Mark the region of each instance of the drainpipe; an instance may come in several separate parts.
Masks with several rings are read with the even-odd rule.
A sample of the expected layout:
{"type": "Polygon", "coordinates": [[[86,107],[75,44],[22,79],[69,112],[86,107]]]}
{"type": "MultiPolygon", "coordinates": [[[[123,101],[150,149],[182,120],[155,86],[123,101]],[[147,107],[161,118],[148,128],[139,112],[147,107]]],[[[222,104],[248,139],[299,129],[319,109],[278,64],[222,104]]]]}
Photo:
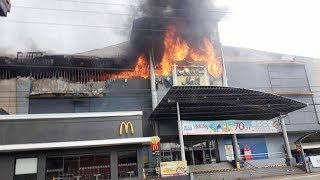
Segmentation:
{"type": "MultiPolygon", "coordinates": [[[[156,107],[158,103],[157,100],[157,94],[155,80],[155,75],[153,61],[153,49],[152,47],[151,52],[149,57],[150,65],[150,76],[151,88],[152,104],[152,109],[153,111],[156,107]]],[[[155,122],[154,125],[154,131],[156,136],[159,136],[159,131],[158,122],[155,122]]]]}

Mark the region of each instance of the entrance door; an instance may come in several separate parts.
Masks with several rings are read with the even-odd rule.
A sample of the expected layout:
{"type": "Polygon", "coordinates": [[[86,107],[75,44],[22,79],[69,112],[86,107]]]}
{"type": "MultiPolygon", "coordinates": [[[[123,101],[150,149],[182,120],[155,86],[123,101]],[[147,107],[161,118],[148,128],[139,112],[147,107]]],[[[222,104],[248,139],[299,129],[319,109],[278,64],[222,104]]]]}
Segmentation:
{"type": "Polygon", "coordinates": [[[204,163],[203,153],[202,150],[194,150],[194,155],[195,165],[199,165],[204,163]]]}
{"type": "Polygon", "coordinates": [[[190,165],[195,165],[208,164],[215,163],[215,162],[217,151],[215,140],[210,140],[206,141],[198,141],[190,142],[190,147],[187,148],[192,150],[191,151],[190,155],[186,156],[188,162],[190,162],[190,165]]]}

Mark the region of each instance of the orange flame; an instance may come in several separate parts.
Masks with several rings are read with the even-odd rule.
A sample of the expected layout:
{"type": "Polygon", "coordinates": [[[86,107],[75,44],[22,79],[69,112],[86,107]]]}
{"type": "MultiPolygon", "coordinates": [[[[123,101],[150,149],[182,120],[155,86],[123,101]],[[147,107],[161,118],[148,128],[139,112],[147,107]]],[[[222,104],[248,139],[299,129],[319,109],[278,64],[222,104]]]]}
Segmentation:
{"type": "Polygon", "coordinates": [[[146,55],[140,55],[137,60],[137,62],[133,71],[124,71],[117,74],[103,74],[101,78],[104,79],[119,79],[126,79],[136,77],[141,77],[145,79],[147,79],[149,76],[149,65],[145,56],[146,55]]]}
{"type": "Polygon", "coordinates": [[[164,45],[165,47],[163,56],[159,68],[156,68],[155,72],[157,75],[161,75],[168,76],[172,71],[172,66],[173,62],[178,61],[183,61],[188,55],[193,61],[204,62],[207,64],[208,73],[217,78],[221,76],[222,72],[222,66],[221,62],[217,56],[213,44],[206,38],[204,38],[202,47],[198,49],[193,49],[187,42],[176,35],[176,27],[170,24],[167,28],[164,41],[164,45]]]}
{"type": "Polygon", "coordinates": [[[129,71],[122,72],[118,74],[113,75],[112,78],[126,78],[141,77],[147,79],[149,76],[149,65],[145,56],[146,55],[140,55],[138,58],[137,63],[135,67],[134,71],[130,72],[131,71],[127,72],[129,71]]]}
{"type": "MultiPolygon", "coordinates": [[[[172,66],[174,62],[180,61],[184,61],[188,57],[197,62],[202,62],[206,63],[207,69],[210,75],[216,78],[220,77],[222,73],[222,64],[220,60],[217,56],[213,45],[208,38],[204,38],[202,46],[196,49],[191,47],[186,40],[184,40],[177,36],[176,31],[176,27],[172,25],[169,25],[166,30],[164,42],[164,51],[163,56],[161,60],[160,66],[155,69],[155,74],[157,75],[168,76],[172,71],[172,66]]],[[[117,78],[122,78],[124,79],[136,77],[141,77],[145,79],[149,78],[149,65],[147,59],[145,55],[140,55],[137,60],[137,63],[133,71],[127,71],[121,72],[117,74],[106,74],[102,75],[102,79],[117,78]]]]}

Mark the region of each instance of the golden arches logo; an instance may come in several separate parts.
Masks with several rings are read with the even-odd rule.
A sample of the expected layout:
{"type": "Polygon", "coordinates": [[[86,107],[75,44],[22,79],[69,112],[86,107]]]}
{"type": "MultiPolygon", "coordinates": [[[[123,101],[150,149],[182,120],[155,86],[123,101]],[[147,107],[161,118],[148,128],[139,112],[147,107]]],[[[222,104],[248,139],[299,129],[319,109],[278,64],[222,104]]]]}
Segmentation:
{"type": "Polygon", "coordinates": [[[155,136],[151,138],[150,141],[151,150],[154,152],[155,151],[159,151],[160,149],[160,138],[157,136],[155,136]]]}
{"type": "Polygon", "coordinates": [[[134,130],[133,126],[131,122],[122,122],[120,125],[119,130],[119,134],[122,135],[123,133],[123,127],[125,131],[125,134],[128,134],[130,129],[132,135],[133,133],[134,135],[134,130]]]}

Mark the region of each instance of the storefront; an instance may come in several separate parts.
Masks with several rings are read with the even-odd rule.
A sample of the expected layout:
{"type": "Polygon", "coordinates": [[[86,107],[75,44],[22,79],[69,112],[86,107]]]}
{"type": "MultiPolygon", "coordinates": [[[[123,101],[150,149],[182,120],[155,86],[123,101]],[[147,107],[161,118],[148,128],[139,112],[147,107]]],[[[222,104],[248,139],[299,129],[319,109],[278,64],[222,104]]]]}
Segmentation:
{"type": "Polygon", "coordinates": [[[151,137],[142,137],[142,112],[116,112],[114,113],[89,113],[67,114],[20,115],[7,115],[1,116],[1,132],[6,133],[0,145],[0,179],[13,180],[44,180],[65,180],[69,179],[86,180],[111,179],[142,179],[144,175],[143,169],[145,165],[143,148],[150,146],[151,137]],[[60,141],[54,140],[60,138],[60,141]]]}
{"type": "Polygon", "coordinates": [[[303,108],[307,105],[284,97],[271,94],[246,89],[227,87],[205,86],[173,86],[167,93],[156,108],[152,113],[149,119],[157,124],[159,128],[159,135],[162,140],[162,161],[168,161],[185,160],[190,165],[199,165],[225,161],[233,161],[236,167],[240,167],[239,162],[242,160],[261,160],[269,158],[266,137],[272,134],[281,134],[281,138],[282,144],[285,144],[285,152],[282,157],[284,164],[292,164],[294,160],[291,154],[288,138],[284,121],[284,116],[290,112],[303,108]],[[257,156],[253,157],[255,152],[257,156]]]}

